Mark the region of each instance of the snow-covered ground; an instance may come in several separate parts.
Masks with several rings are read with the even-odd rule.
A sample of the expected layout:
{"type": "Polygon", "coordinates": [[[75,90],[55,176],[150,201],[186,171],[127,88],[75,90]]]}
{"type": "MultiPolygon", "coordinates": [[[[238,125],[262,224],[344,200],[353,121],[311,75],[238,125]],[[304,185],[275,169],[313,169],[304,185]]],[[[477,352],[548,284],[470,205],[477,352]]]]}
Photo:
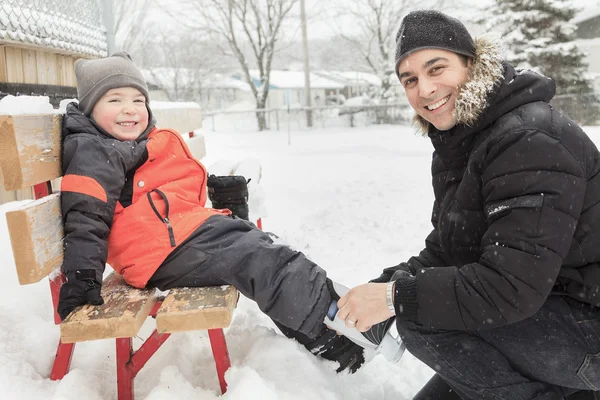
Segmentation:
{"type": "MultiPolygon", "coordinates": [[[[263,221],[265,230],[273,231],[293,247],[302,251],[326,270],[333,279],[350,286],[362,283],[378,275],[383,268],[405,260],[419,251],[428,232],[432,195],[429,170],[432,149],[429,140],[415,135],[409,126],[373,126],[368,128],[320,129],[291,132],[291,146],[286,132],[205,132],[208,157],[203,161],[208,166],[220,160],[239,160],[250,157],[259,159],[262,164],[262,184],[269,215],[263,221]]],[[[409,399],[431,375],[432,371],[406,352],[399,364],[391,364],[379,355],[353,375],[335,373],[336,364],[315,358],[295,342],[280,335],[270,320],[250,301],[242,298],[226,333],[232,365],[226,376],[230,388],[223,399],[265,400],[272,399],[373,399],[409,399]]],[[[0,291],[3,295],[0,311],[0,397],[8,399],[116,399],[115,353],[113,339],[76,345],[70,374],[58,383],[48,379],[59,331],[53,323],[48,282],[19,287],[8,241],[4,218],[0,215],[0,291]]],[[[221,396],[206,332],[173,334],[135,379],[137,399],[214,399],[221,396]]],[[[600,127],[587,129],[596,142],[600,144],[600,127]]],[[[145,337],[154,329],[149,319],[139,335],[145,337]]],[[[15,204],[0,205],[1,215],[15,204]]]]}

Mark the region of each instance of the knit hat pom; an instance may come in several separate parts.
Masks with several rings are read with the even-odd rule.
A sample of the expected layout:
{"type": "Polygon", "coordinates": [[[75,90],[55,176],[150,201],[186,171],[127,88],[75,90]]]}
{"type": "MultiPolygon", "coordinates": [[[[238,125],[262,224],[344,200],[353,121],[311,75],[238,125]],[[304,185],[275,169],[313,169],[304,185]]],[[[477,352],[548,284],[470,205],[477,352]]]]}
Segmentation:
{"type": "Polygon", "coordinates": [[[91,60],[80,59],[75,62],[75,70],[79,103],[79,108],[86,116],[90,116],[97,101],[109,90],[121,87],[132,87],[140,91],[146,97],[146,103],[149,103],[149,95],[147,86],[144,77],[132,60],[129,54],[125,52],[118,52],[109,57],[91,60]]]}
{"type": "Polygon", "coordinates": [[[437,11],[431,10],[418,10],[410,13],[404,17],[396,37],[395,69],[397,76],[400,63],[408,56],[417,51],[425,49],[441,49],[471,57],[475,57],[475,45],[472,37],[465,26],[457,19],[437,11]]]}

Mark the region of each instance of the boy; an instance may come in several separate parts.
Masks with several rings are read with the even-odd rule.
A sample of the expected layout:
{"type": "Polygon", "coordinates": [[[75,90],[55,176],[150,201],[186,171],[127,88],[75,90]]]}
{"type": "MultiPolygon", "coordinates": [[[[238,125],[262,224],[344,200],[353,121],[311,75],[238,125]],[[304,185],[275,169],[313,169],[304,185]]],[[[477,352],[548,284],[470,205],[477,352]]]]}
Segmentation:
{"type": "Polygon", "coordinates": [[[96,60],[78,60],[75,65],[79,103],[68,105],[63,124],[63,153],[62,210],[65,229],[65,256],[62,270],[68,281],[61,287],[58,314],[64,319],[76,307],[86,304],[103,304],[100,292],[103,273],[106,261],[134,287],[150,286],[165,290],[175,287],[233,284],[242,294],[256,301],[261,310],[274,320],[286,335],[297,339],[315,354],[340,363],[339,371],[346,369],[353,373],[364,362],[363,348],[324,326],[327,310],[338,298],[324,271],[300,253],[273,243],[270,237],[250,223],[232,216],[230,211],[205,208],[207,174],[203,165],[193,158],[179,134],[172,130],[155,128],[149,103],[148,91],[143,77],[127,53],[117,53],[110,57],[96,60]]]}

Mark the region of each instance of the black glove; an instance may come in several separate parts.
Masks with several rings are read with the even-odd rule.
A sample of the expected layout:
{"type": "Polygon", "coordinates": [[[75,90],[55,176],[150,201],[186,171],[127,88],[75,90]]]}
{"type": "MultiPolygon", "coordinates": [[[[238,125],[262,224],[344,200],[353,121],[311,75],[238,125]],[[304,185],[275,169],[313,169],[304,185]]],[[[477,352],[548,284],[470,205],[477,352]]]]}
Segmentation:
{"type": "Polygon", "coordinates": [[[415,275],[416,271],[415,272],[408,263],[404,262],[395,266],[384,269],[382,273],[379,277],[369,281],[371,283],[386,283],[392,280],[395,280],[400,277],[400,273],[396,275],[397,278],[392,278],[398,271],[402,271],[410,275],[415,275]]]}
{"type": "Polygon", "coordinates": [[[85,270],[78,270],[74,272],[67,272],[67,281],[62,286],[60,290],[59,301],[57,311],[62,321],[76,308],[85,304],[98,305],[104,304],[101,294],[101,283],[97,282],[96,277],[96,271],[89,269],[85,270]]]}
{"type": "Polygon", "coordinates": [[[231,210],[232,214],[244,220],[249,220],[248,197],[248,189],[247,185],[250,180],[246,181],[246,178],[242,176],[222,176],[210,175],[207,182],[208,190],[208,196],[212,203],[212,207],[216,209],[227,209],[231,210]]]}

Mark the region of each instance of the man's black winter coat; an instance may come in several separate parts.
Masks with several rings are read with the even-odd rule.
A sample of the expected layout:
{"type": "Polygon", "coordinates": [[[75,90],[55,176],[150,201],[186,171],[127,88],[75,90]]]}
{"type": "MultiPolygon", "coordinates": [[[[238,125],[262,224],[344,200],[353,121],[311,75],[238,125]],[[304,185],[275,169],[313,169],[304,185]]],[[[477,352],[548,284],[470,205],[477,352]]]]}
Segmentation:
{"type": "Polygon", "coordinates": [[[397,269],[410,270],[413,276],[396,274],[395,306],[398,318],[439,329],[470,330],[497,327],[533,316],[551,293],[568,295],[580,301],[600,306],[600,155],[595,145],[576,123],[567,118],[548,104],[554,94],[554,82],[531,71],[518,71],[501,60],[490,43],[479,42],[477,55],[457,105],[458,124],[449,131],[439,132],[422,120],[435,148],[432,164],[432,175],[435,200],[432,216],[433,230],[426,240],[426,248],[417,256],[397,267],[387,269],[378,281],[388,280],[397,269]]]}

